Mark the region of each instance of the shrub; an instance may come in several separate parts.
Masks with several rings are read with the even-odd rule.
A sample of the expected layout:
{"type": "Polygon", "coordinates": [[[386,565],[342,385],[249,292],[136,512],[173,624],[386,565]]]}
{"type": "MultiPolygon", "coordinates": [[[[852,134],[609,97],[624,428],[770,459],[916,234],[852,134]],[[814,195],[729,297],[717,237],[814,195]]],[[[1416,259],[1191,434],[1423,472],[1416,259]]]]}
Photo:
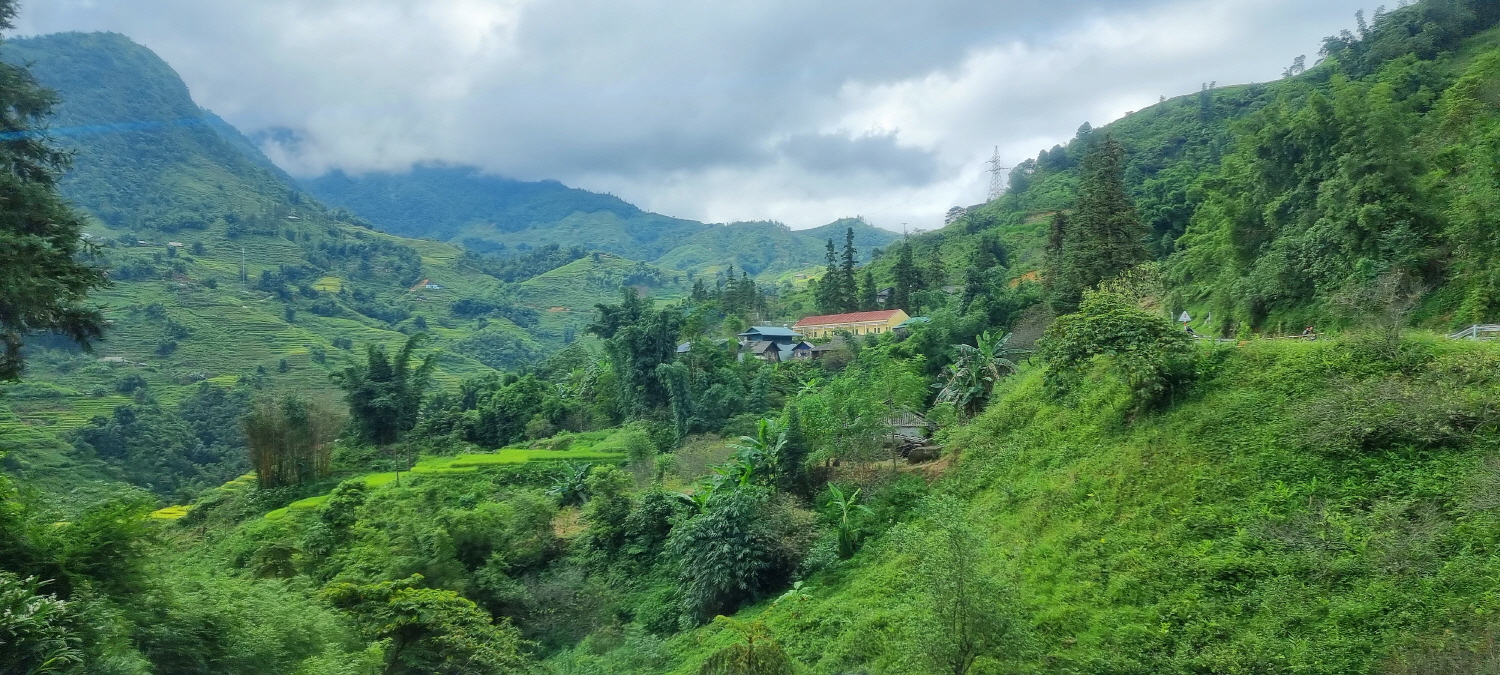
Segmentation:
{"type": "Polygon", "coordinates": [[[679,620],[684,627],[699,624],[718,614],[731,613],[747,602],[758,600],[767,592],[790,579],[817,535],[811,514],[796,508],[787,496],[774,500],[768,491],[747,487],[733,490],[721,490],[712,496],[705,511],[674,528],[667,546],[669,555],[680,562],[678,588],[682,614],[679,620]]]}
{"type": "Polygon", "coordinates": [[[1192,338],[1163,317],[1142,309],[1119,292],[1093,291],[1085,294],[1078,312],[1058,318],[1039,342],[1039,355],[1047,362],[1046,383],[1053,394],[1061,396],[1073,393],[1095,368],[1101,356],[1129,387],[1136,407],[1145,408],[1168,398],[1175,389],[1190,379],[1194,353],[1192,338]]]}
{"type": "Polygon", "coordinates": [[[1308,448],[1338,454],[1399,447],[1434,448],[1467,444],[1481,429],[1493,429],[1500,417],[1494,401],[1465,394],[1452,385],[1397,376],[1390,376],[1369,381],[1342,384],[1329,395],[1316,398],[1306,409],[1307,430],[1302,440],[1308,448]]]}
{"type": "Polygon", "coordinates": [[[70,672],[83,661],[80,637],[69,629],[69,604],[51,595],[42,595],[40,590],[44,583],[34,578],[22,578],[0,570],[0,643],[6,646],[0,650],[0,672],[46,675],[70,672]]]}

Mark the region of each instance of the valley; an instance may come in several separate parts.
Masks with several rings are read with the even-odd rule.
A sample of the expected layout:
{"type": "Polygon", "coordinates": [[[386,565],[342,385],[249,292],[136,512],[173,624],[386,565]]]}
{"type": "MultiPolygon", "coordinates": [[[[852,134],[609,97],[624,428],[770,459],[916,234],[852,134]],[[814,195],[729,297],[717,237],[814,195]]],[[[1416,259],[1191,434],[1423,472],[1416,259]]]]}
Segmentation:
{"type": "MultiPolygon", "coordinates": [[[[0,384],[0,674],[622,675],[1282,673],[1408,675],[1491,671],[1500,661],[1493,580],[1500,571],[1500,342],[1458,332],[1500,315],[1500,245],[1490,221],[1500,204],[1500,11],[1480,0],[1424,0],[1379,13],[1324,41],[1322,58],[1270,83],[1205,87],[1095,126],[1011,169],[1005,194],[952,212],[946,227],[902,237],[852,217],[802,231],[774,222],[703,223],[644,211],[616,197],[434,161],[403,172],[290,177],[239,131],[195,103],[181,77],[152,51],[116,33],[64,33],[3,41],[0,101],[55,94],[55,105],[0,131],[0,180],[35,201],[0,200],[0,252],[34,250],[43,231],[81,246],[71,260],[109,283],[26,319],[18,378],[0,384]],[[69,160],[54,173],[18,170],[56,146],[69,160]],[[86,351],[67,333],[87,329],[93,306],[103,335],[86,351]]],[[[0,310],[45,301],[12,290],[50,273],[0,274],[0,310]]]]}

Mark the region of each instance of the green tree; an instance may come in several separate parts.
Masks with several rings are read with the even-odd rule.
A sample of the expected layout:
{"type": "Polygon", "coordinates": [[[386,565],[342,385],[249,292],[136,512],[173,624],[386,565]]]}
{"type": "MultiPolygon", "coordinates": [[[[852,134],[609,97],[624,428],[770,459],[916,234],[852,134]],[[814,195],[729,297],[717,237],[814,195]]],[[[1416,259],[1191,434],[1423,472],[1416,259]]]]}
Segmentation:
{"type": "Polygon", "coordinates": [[[327,476],[331,473],[331,440],[342,423],[333,412],[316,403],[309,403],[292,394],[278,399],[266,399],[258,402],[242,421],[251,465],[261,489],[308,483],[327,476]]]}
{"type": "Polygon", "coordinates": [[[1074,288],[1078,284],[1070,278],[1072,271],[1065,258],[1064,251],[1067,244],[1068,218],[1066,212],[1058,211],[1053,216],[1050,222],[1047,239],[1044,245],[1042,279],[1043,285],[1049,297],[1059,297],[1068,289],[1074,288]]]}
{"type": "Polygon", "coordinates": [[[811,451],[800,408],[795,404],[788,406],[782,436],[782,444],[778,488],[784,491],[800,494],[805,494],[809,487],[807,474],[806,463],[811,451]]]}
{"type": "Polygon", "coordinates": [[[980,659],[997,660],[1020,653],[1025,637],[1011,590],[991,567],[1000,556],[986,544],[983,533],[970,521],[962,503],[952,497],[944,495],[926,498],[921,522],[897,534],[901,549],[912,561],[910,582],[916,594],[922,631],[916,645],[937,672],[966,675],[980,659]]]}
{"type": "Polygon", "coordinates": [[[826,264],[824,273],[814,289],[814,300],[817,311],[823,314],[833,314],[842,312],[844,293],[834,242],[831,237],[826,243],[826,264]]]}
{"type": "MultiPolygon", "coordinates": [[[[1150,254],[1145,242],[1148,232],[1126,190],[1123,177],[1125,148],[1112,137],[1107,137],[1086,156],[1082,168],[1078,202],[1072,217],[1053,222],[1062,229],[1060,250],[1051,254],[1054,260],[1051,271],[1056,277],[1051,281],[1053,305],[1060,308],[1076,307],[1083,291],[1115,277],[1126,270],[1149,260],[1150,254]]],[[[1058,237],[1049,233],[1049,250],[1058,237]]]]}
{"type": "Polygon", "coordinates": [[[792,660],[773,638],[768,628],[761,622],[741,622],[725,616],[717,616],[714,621],[739,634],[745,640],[715,652],[699,668],[698,675],[792,675],[795,671],[792,660]]]}
{"type": "Polygon", "coordinates": [[[613,466],[597,466],[592,468],[586,480],[588,500],[583,509],[582,518],[588,526],[581,544],[584,551],[598,555],[600,560],[606,560],[618,552],[625,543],[626,531],[625,525],[634,505],[631,495],[633,484],[630,474],[613,466]]]}
{"type": "Polygon", "coordinates": [[[873,273],[870,269],[866,268],[862,276],[858,289],[858,296],[857,311],[871,311],[878,310],[878,291],[873,273]]]}
{"type": "Polygon", "coordinates": [[[623,290],[622,304],[616,305],[598,305],[599,317],[589,330],[605,340],[605,349],[615,376],[619,399],[627,407],[623,412],[630,416],[642,417],[670,406],[673,400],[669,384],[671,380],[659,375],[659,367],[674,361],[680,332],[684,323],[682,312],[673,306],[655,310],[650,300],[637,297],[634,290],[628,287],[623,290]]]}
{"type": "Polygon", "coordinates": [[[718,614],[732,613],[743,602],[760,596],[774,576],[777,564],[775,544],[757,524],[768,496],[759,488],[723,489],[714,492],[704,505],[704,511],[674,528],[668,543],[668,554],[678,562],[678,595],[683,613],[681,622],[685,626],[697,625],[718,614]]]}
{"type": "Polygon", "coordinates": [[[843,312],[855,312],[860,310],[860,299],[858,293],[858,285],[856,275],[857,251],[854,244],[855,238],[854,228],[849,227],[846,232],[846,236],[839,269],[839,282],[841,294],[841,307],[843,312]]]}
{"type": "Polygon", "coordinates": [[[382,345],[369,345],[365,364],[353,363],[331,375],[344,390],[351,417],[362,440],[379,445],[394,443],[402,434],[415,426],[423,397],[437,363],[436,355],[429,355],[413,369],[415,351],[425,339],[424,333],[409,337],[395,357],[390,357],[382,345]]]}
{"type": "Polygon", "coordinates": [[[1086,292],[1077,313],[1061,316],[1050,326],[1038,344],[1038,355],[1047,362],[1046,381],[1049,389],[1060,395],[1073,391],[1096,366],[1099,359],[1106,359],[1110,368],[1119,374],[1130,388],[1137,406],[1150,405],[1168,396],[1191,376],[1194,352],[1193,339],[1164,316],[1142,309],[1129,298],[1119,293],[1103,290],[1086,292]]]}
{"type": "Polygon", "coordinates": [[[349,583],[331,584],[323,594],[332,605],[349,613],[368,639],[386,642],[386,675],[507,675],[531,671],[531,663],[525,652],[527,645],[517,630],[506,621],[496,624],[484,610],[453,591],[422,588],[422,575],[413,575],[406,579],[362,585],[349,583]]]}
{"type": "Polygon", "coordinates": [[[901,309],[913,314],[918,310],[913,304],[915,292],[922,290],[922,275],[914,261],[912,247],[910,241],[904,241],[899,248],[896,262],[893,267],[894,285],[891,297],[891,303],[886,309],[901,309]]]}
{"type": "Polygon", "coordinates": [[[936,402],[953,404],[960,414],[966,417],[972,417],[982,409],[983,404],[990,396],[996,383],[1004,376],[1015,372],[1018,368],[1013,358],[1025,351],[1008,347],[1011,334],[1005,333],[997,336],[987,330],[977,337],[975,346],[963,344],[954,345],[955,355],[953,363],[946,367],[943,373],[943,381],[934,386],[941,388],[936,402]]]}
{"type": "MultiPolygon", "coordinates": [[[[44,127],[57,101],[55,94],[39,85],[25,68],[0,62],[0,130],[5,140],[0,145],[0,262],[0,381],[18,380],[24,368],[22,349],[25,335],[37,332],[55,332],[74,340],[87,349],[93,339],[101,338],[104,321],[100,309],[85,304],[88,293],[108,285],[103,269],[85,260],[91,249],[82,238],[82,220],[57,191],[56,180],[68,166],[69,155],[51,146],[44,127]]],[[[11,29],[17,10],[16,0],[0,0],[0,29],[11,29]]]]}

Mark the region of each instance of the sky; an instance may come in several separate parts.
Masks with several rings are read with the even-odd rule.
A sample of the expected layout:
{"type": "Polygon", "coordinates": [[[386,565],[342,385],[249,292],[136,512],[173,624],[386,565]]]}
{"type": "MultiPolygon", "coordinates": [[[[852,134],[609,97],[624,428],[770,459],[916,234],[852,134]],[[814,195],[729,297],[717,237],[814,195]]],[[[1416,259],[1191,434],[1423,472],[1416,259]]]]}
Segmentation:
{"type": "Polygon", "coordinates": [[[1196,92],[1206,81],[1226,85],[1277,79],[1298,54],[1313,62],[1322,38],[1352,26],[1361,0],[315,0],[24,0],[14,36],[73,30],[119,32],[152,49],[181,74],[197,101],[254,137],[273,160],[295,176],[404,170],[424,161],[473,165],[495,174],[524,180],[557,179],[571,186],[615,194],[647,210],[710,222],[777,220],[801,229],[856,215],[889,230],[937,228],[949,207],[983,202],[990,185],[985,163],[997,149],[1007,167],[1071,137],[1084,121],[1099,126],[1168,97],[1196,92]]]}

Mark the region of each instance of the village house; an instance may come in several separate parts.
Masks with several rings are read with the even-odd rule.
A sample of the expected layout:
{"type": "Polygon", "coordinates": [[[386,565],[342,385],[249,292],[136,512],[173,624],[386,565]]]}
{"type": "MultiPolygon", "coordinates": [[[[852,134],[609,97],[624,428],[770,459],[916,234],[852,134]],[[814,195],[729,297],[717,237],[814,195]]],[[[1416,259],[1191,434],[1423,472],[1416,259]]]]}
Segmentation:
{"type": "Polygon", "coordinates": [[[746,353],[760,360],[771,363],[778,363],[813,358],[814,346],[807,342],[781,343],[769,341],[758,341],[750,344],[741,355],[742,359],[746,353]]]}
{"type": "Polygon", "coordinates": [[[801,340],[801,334],[789,328],[770,326],[753,326],[738,335],[739,343],[742,349],[740,356],[741,360],[748,354],[760,360],[775,363],[801,359],[809,359],[813,357],[813,346],[801,340]]]}
{"type": "Polygon", "coordinates": [[[796,323],[792,329],[805,336],[816,339],[832,337],[839,332],[846,331],[857,336],[887,333],[908,321],[911,317],[901,309],[886,310],[806,317],[796,323]]]}
{"type": "Polygon", "coordinates": [[[790,344],[797,341],[801,336],[795,331],[789,328],[769,326],[753,326],[738,335],[741,346],[746,346],[758,342],[774,342],[780,344],[790,344]]]}

